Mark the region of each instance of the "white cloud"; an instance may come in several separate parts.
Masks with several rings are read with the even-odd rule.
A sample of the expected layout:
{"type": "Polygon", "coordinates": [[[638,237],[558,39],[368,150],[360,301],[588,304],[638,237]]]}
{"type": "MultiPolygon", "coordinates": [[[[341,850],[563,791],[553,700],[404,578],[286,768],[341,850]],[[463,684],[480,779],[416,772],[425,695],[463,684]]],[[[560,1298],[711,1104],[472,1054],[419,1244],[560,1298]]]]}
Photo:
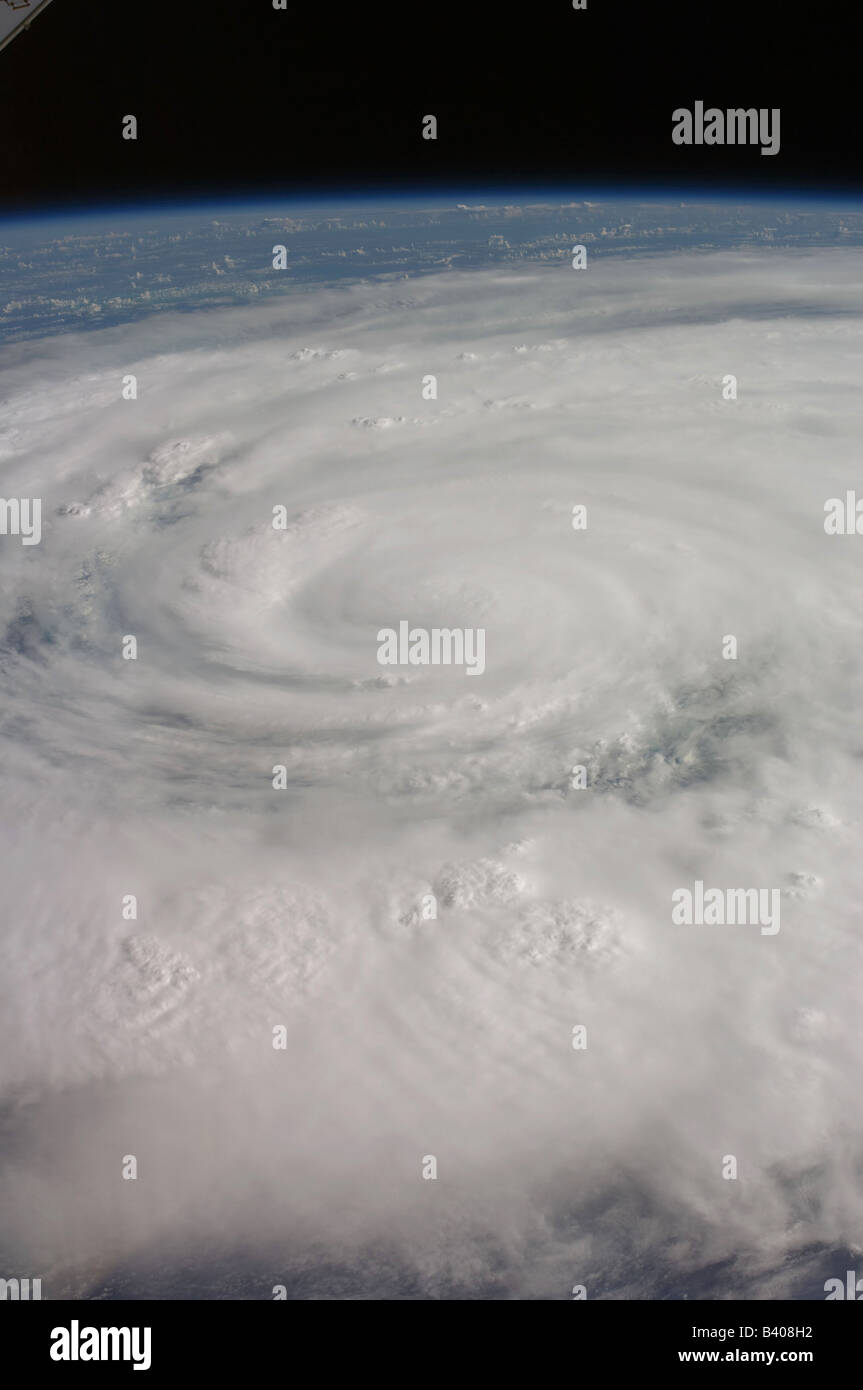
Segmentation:
{"type": "Polygon", "coordinates": [[[154,1248],[165,1263],[219,1231],[229,1245],[281,1250],[279,1268],[261,1255],[262,1294],[300,1267],[372,1268],[384,1249],[413,1294],[566,1297],[574,1281],[606,1296],[796,1291],[813,1298],[794,1253],[859,1241],[860,1109],[860,643],[859,539],[824,536],[823,501],[863,483],[860,467],[861,252],[723,254],[601,262],[591,269],[441,274],[410,286],[322,289],[240,310],[171,316],[4,349],[0,441],[4,495],[43,497],[43,543],[29,551],[4,536],[0,553],[6,804],[1,1053],[18,1135],[0,1181],[16,1268],[53,1271],[44,1291],[89,1287],[154,1248]],[[376,632],[405,618],[417,625],[486,628],[486,673],[474,682],[456,668],[408,669],[402,681],[380,679],[376,632]],[[671,927],[671,892],[693,882],[784,888],[781,930],[671,927]],[[139,1183],[121,1182],[123,1154],[139,1157],[139,1183]],[[139,921],[120,919],[125,893],[139,896],[139,921]],[[120,660],[125,633],[138,635],[138,662],[120,660]],[[119,398],[125,373],[138,375],[139,400],[119,398]],[[426,893],[439,893],[436,921],[416,912],[426,893]],[[438,1156],[438,1182],[420,1180],[425,1153],[438,1156]],[[724,1154],[738,1156],[739,1181],[721,1180],[724,1154]],[[739,638],[738,662],[719,656],[726,632],[739,638]],[[571,529],[573,504],[588,506],[588,530],[571,529]],[[271,1028],[287,1025],[288,1051],[272,1051],[271,1028]],[[575,763],[588,768],[589,790],[570,788],[575,763]],[[727,372],[740,380],[736,403],[720,396],[727,372]],[[289,790],[272,790],[273,765],[287,766],[289,790]],[[288,508],[288,530],[271,528],[274,505],[288,508]],[[588,1027],[588,1050],[570,1046],[577,1023],[588,1027]],[[420,394],[426,373],[438,377],[438,400],[420,394]]]}

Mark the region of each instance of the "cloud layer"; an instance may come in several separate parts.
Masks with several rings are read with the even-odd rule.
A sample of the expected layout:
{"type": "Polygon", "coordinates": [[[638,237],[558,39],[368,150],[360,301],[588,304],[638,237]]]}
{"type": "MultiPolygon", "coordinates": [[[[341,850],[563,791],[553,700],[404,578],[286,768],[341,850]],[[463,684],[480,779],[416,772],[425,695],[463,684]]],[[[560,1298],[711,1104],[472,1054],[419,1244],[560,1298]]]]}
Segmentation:
{"type": "Polygon", "coordinates": [[[4,1263],[44,1280],[44,1294],[265,1297],[281,1282],[293,1297],[566,1297],[577,1283],[592,1297],[814,1297],[861,1244],[860,815],[860,539],[824,535],[823,502],[860,484],[863,252],[740,252],[603,262],[591,269],[495,270],[305,291],[294,300],[152,320],[3,350],[0,438],[4,496],[43,497],[43,542],[0,541],[6,900],[2,985],[4,1263]],[[698,879],[722,887],[782,888],[782,931],[767,938],[755,926],[673,927],[670,894],[698,879]],[[486,629],[486,669],[379,667],[376,632],[405,618],[415,625],[486,629]],[[124,374],[138,376],[138,400],[120,399],[124,374]],[[138,637],[138,661],[121,660],[124,635],[138,637]],[[125,1154],[137,1155],[138,1181],[121,1180],[125,1154]],[[123,895],[137,895],[138,920],[121,918],[123,895]],[[738,376],[739,399],[722,400],[725,374],[738,376]],[[721,659],[724,635],[737,636],[738,660],[721,659]],[[422,1180],[423,1156],[437,1157],[438,1180],[422,1180]],[[587,530],[572,530],[574,505],[587,506],[587,530]],[[422,399],[425,375],[438,377],[438,399],[422,399]],[[740,1164],[736,1182],[720,1176],[727,1154],[740,1164]],[[287,790],[272,789],[275,764],[287,768],[287,790]]]}

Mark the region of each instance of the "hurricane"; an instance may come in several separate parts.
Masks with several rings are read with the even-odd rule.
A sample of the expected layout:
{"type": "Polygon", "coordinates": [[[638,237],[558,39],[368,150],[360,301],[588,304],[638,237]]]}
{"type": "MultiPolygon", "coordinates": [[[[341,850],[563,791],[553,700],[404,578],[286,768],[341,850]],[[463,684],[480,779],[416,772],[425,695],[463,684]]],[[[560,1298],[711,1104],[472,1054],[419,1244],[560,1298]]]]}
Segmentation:
{"type": "Polygon", "coordinates": [[[41,540],[0,537],[0,677],[3,784],[2,1175],[4,1265],[41,1272],[46,1297],[296,1298],[501,1299],[638,1298],[815,1298],[861,1247],[860,1009],[861,613],[858,538],[825,529],[825,505],[860,485],[863,247],[753,245],[611,256],[459,266],[301,283],[291,295],[257,295],[84,322],[80,302],[64,332],[13,336],[0,350],[0,458],[4,498],[41,499],[41,540]],[[694,884],[776,892],[781,925],[673,921],[673,894],[694,884]],[[379,661],[379,632],[409,628],[484,633],[484,666],[379,661]]]}

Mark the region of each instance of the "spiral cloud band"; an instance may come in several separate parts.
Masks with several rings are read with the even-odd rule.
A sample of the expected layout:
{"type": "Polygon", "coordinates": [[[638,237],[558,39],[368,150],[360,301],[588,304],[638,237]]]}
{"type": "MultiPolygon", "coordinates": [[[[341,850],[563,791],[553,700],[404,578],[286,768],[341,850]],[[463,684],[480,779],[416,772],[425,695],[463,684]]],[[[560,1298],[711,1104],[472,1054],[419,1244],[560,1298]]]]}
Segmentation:
{"type": "Polygon", "coordinates": [[[0,536],[0,672],[6,800],[2,1006],[4,1264],[42,1277],[45,1295],[269,1297],[278,1284],[292,1297],[568,1298],[577,1284],[592,1297],[822,1297],[822,1282],[861,1251],[860,978],[860,536],[825,531],[825,503],[861,486],[863,250],[648,255],[589,266],[488,269],[315,289],[248,307],[173,314],[4,348],[0,432],[4,499],[41,499],[40,543],[0,536]],[[776,895],[775,933],[744,917],[672,921],[673,895],[696,885],[776,895]],[[378,661],[381,632],[483,633],[483,670],[455,661],[378,661]]]}

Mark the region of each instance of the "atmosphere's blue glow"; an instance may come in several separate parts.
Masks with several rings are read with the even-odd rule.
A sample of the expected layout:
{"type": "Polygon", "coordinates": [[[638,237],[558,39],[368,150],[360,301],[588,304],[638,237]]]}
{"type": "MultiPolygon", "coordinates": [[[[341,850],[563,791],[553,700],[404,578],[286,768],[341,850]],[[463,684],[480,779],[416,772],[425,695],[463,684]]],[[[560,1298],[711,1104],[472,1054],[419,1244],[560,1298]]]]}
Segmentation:
{"type": "Polygon", "coordinates": [[[484,203],[492,206],[548,204],[557,206],[587,201],[601,203],[637,203],[645,206],[678,203],[697,205],[741,204],[750,207],[800,207],[812,205],[839,210],[863,207],[863,195],[859,188],[839,189],[763,187],[717,182],[705,189],[686,185],[577,185],[520,183],[510,186],[497,183],[486,186],[479,182],[430,189],[428,183],[391,185],[385,183],[375,190],[359,189],[255,192],[231,191],[184,195],[115,197],[0,211],[0,221],[84,220],[98,216],[100,220],[159,214],[179,216],[217,214],[242,216],[288,208],[299,214],[406,208],[421,210],[451,208],[460,203],[484,203]]]}

